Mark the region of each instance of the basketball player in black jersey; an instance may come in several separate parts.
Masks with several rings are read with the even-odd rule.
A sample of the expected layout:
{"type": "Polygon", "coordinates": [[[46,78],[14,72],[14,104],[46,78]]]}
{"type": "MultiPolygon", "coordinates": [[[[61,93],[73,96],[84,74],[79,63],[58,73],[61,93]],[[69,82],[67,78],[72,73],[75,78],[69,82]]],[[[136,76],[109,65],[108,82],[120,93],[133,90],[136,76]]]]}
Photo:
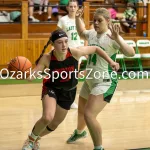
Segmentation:
{"type": "MultiPolygon", "coordinates": [[[[42,100],[43,112],[42,116],[36,123],[31,133],[26,141],[23,146],[22,150],[39,150],[39,142],[40,136],[43,136],[55,130],[62,121],[64,120],[71,105],[75,99],[76,92],[76,88],[78,81],[76,73],[78,69],[78,61],[80,57],[94,53],[97,53],[104,59],[109,63],[113,70],[117,71],[119,68],[119,64],[113,61],[103,50],[98,47],[94,46],[90,46],[75,48],[68,48],[68,38],[65,32],[61,30],[55,30],[52,34],[49,40],[45,46],[40,56],[36,62],[36,67],[32,71],[37,78],[38,72],[42,71],[46,68],[50,69],[48,77],[43,80],[42,100]],[[51,42],[54,48],[50,53],[44,54],[46,49],[51,42]]],[[[33,78],[28,77],[29,80],[33,80],[33,78]]]]}

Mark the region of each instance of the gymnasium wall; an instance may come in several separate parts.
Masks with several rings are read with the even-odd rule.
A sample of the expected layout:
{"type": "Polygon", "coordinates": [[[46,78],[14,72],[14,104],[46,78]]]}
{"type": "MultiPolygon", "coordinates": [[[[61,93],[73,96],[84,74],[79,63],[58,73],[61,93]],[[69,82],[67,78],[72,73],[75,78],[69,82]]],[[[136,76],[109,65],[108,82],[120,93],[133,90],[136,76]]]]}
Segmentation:
{"type": "MultiPolygon", "coordinates": [[[[13,58],[17,56],[22,56],[26,57],[34,64],[35,61],[39,56],[40,55],[43,48],[46,43],[47,43],[48,39],[29,39],[25,40],[19,39],[3,39],[5,40],[0,40],[0,71],[3,68],[7,67],[7,63],[13,58]]],[[[46,51],[46,52],[50,51],[51,47],[49,46],[46,51]]]]}

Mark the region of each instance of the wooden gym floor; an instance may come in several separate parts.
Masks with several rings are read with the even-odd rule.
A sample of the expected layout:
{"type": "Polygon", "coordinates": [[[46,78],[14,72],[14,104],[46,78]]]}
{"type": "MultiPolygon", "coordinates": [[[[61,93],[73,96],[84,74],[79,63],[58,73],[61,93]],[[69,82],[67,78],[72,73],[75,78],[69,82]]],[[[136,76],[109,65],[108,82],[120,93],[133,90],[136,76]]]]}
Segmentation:
{"type": "MultiPolygon", "coordinates": [[[[141,80],[123,80],[119,81],[119,84],[116,92],[110,104],[107,105],[103,111],[99,114],[98,119],[102,126],[103,132],[103,145],[105,148],[105,150],[122,150],[134,148],[150,147],[150,80],[146,79],[141,80]]],[[[0,85],[0,146],[0,150],[20,150],[28,134],[31,130],[34,124],[41,116],[41,112],[42,110],[40,98],[41,90],[41,84],[28,84],[24,85],[0,85]]],[[[41,139],[41,150],[93,150],[92,142],[90,136],[77,142],[74,144],[69,144],[69,145],[65,143],[67,139],[76,127],[77,110],[69,110],[69,112],[64,122],[60,125],[56,131],[41,139]]],[[[78,86],[78,94],[80,89],[83,82],[80,82],[78,86]]],[[[76,100],[77,103],[77,97],[76,100]]]]}

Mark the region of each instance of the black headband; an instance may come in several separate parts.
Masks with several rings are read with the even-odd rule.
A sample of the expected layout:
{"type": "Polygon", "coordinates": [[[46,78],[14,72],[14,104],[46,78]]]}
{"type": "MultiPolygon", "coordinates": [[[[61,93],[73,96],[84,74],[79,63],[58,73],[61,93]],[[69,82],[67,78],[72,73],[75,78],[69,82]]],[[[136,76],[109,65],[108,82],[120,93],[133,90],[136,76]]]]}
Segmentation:
{"type": "Polygon", "coordinates": [[[55,30],[52,34],[50,40],[51,38],[52,43],[53,42],[58,39],[64,37],[68,37],[66,33],[62,30],[55,30]]]}

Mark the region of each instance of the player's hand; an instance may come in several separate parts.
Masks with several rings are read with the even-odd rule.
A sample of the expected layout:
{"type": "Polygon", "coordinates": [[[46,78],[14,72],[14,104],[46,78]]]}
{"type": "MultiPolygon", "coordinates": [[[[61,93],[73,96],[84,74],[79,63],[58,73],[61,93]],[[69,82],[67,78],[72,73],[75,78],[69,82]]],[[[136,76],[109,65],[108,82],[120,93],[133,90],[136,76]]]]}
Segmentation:
{"type": "Polygon", "coordinates": [[[120,63],[114,62],[110,64],[111,67],[113,71],[118,71],[120,67],[119,64],[120,63]]]}
{"type": "Polygon", "coordinates": [[[83,7],[81,7],[81,8],[77,10],[76,15],[76,17],[81,17],[83,14],[83,7]]]}
{"type": "Polygon", "coordinates": [[[109,38],[113,39],[111,40],[115,40],[119,37],[120,25],[116,23],[115,24],[111,24],[108,26],[112,34],[111,35],[107,34],[108,37],[109,35],[109,38]]]}

